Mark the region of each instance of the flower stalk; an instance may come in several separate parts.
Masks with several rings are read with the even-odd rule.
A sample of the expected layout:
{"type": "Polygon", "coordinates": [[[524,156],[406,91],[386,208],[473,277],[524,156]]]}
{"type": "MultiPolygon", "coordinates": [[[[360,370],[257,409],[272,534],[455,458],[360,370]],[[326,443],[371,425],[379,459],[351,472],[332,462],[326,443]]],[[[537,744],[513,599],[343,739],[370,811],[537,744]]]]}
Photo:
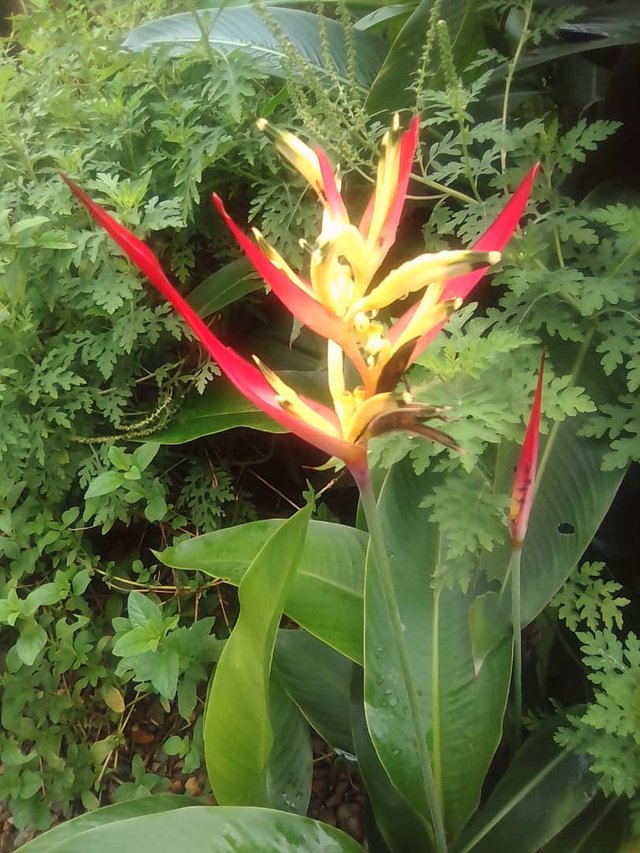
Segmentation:
{"type": "Polygon", "coordinates": [[[524,439],[517,466],[509,514],[509,524],[512,548],[508,572],[511,580],[513,640],[513,689],[515,726],[514,731],[515,749],[519,747],[522,739],[523,723],[521,591],[521,556],[534,498],[536,481],[545,354],[543,350],[538,373],[538,378],[534,398],[524,439]]]}

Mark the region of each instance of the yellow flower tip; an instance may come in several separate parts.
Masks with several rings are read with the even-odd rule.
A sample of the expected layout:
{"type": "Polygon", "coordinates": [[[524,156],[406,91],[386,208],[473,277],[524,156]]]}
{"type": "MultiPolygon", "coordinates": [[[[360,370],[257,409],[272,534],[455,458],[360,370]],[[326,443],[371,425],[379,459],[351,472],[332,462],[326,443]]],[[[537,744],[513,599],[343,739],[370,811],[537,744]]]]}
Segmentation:
{"type": "Polygon", "coordinates": [[[265,239],[261,232],[257,228],[252,227],[252,233],[257,244],[261,251],[274,266],[280,267],[281,258],[275,250],[265,239]]]}
{"type": "Polygon", "coordinates": [[[269,124],[267,120],[261,117],[257,119],[256,124],[257,128],[262,132],[267,133],[269,126],[269,124]]]}
{"type": "Polygon", "coordinates": [[[489,251],[487,258],[489,264],[492,265],[499,263],[502,257],[502,253],[498,251],[489,251]]]}

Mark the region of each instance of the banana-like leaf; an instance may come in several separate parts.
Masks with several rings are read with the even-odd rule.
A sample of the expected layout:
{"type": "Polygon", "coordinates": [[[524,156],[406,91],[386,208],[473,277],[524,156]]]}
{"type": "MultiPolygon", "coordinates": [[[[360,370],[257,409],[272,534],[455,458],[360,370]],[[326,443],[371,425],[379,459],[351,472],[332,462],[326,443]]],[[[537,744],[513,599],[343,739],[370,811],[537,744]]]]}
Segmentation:
{"type": "Polygon", "coordinates": [[[294,702],[276,679],[271,677],[269,689],[269,707],[274,739],[273,746],[269,755],[266,771],[267,793],[269,802],[277,809],[306,815],[310,799],[313,769],[313,757],[309,725],[294,702]]]}
{"type": "Polygon", "coordinates": [[[350,693],[353,662],[303,630],[280,630],[277,638],[273,666],[273,671],[278,681],[296,704],[314,729],[331,747],[353,754],[354,750],[350,722],[350,693]]]}
{"type": "Polygon", "coordinates": [[[365,712],[372,741],[389,778],[416,813],[429,820],[423,768],[419,756],[419,737],[429,744],[433,776],[442,804],[447,834],[454,837],[477,806],[484,777],[501,736],[511,663],[511,639],[506,637],[489,652],[480,671],[475,672],[467,614],[474,595],[433,586],[433,576],[438,576],[445,549],[437,527],[420,505],[436,480],[431,472],[416,477],[408,459],[392,468],[381,490],[378,507],[391,568],[401,623],[403,651],[396,645],[375,560],[368,554],[365,587],[365,712]],[[408,660],[419,717],[418,732],[412,715],[410,694],[401,675],[400,651],[408,660]]]}
{"type": "Polygon", "coordinates": [[[192,807],[197,804],[191,797],[167,794],[157,794],[107,806],[63,822],[29,842],[21,848],[26,853],[67,853],[72,843],[77,843],[80,838],[89,836],[91,832],[96,833],[113,823],[125,823],[134,818],[142,818],[187,807],[192,807]]]}
{"type": "Polygon", "coordinates": [[[156,853],[174,853],[178,850],[213,853],[252,853],[271,850],[286,853],[362,853],[362,848],[351,838],[338,829],[305,817],[267,809],[245,807],[212,807],[194,806],[185,797],[185,807],[170,811],[163,808],[154,813],[151,804],[157,797],[149,797],[129,803],[107,807],[72,820],[27,844],[23,849],[29,853],[121,853],[125,851],[152,850],[156,853]],[[116,810],[125,805],[139,809],[137,814],[126,817],[122,809],[116,818],[116,810]],[[110,809],[111,820],[104,819],[110,809]]]}
{"type": "MultiPolygon", "coordinates": [[[[236,624],[216,666],[204,714],[204,741],[207,770],[216,800],[223,805],[239,805],[275,806],[282,798],[273,789],[268,763],[275,742],[269,695],[270,671],[274,645],[288,587],[294,576],[304,542],[311,510],[309,504],[273,532],[244,574],[238,590],[240,613],[236,624]]],[[[293,801],[298,795],[285,793],[293,801]]]]}
{"type": "Polygon", "coordinates": [[[254,291],[264,287],[263,283],[255,274],[247,258],[242,257],[227,264],[204,280],[189,294],[187,301],[191,306],[201,317],[205,318],[254,291]]]}
{"type": "MultiPolygon", "coordinates": [[[[356,662],[362,661],[364,555],[368,536],[361,531],[342,525],[312,520],[309,525],[297,572],[288,591],[284,609],[288,616],[316,637],[356,662]]],[[[209,576],[237,585],[241,582],[247,567],[271,535],[283,524],[283,520],[262,520],[217,531],[189,539],[155,554],[164,564],[176,569],[201,571],[209,576]]]]}
{"type": "Polygon", "coordinates": [[[166,445],[178,445],[203,437],[240,427],[249,428],[271,433],[284,433],[284,429],[263,412],[257,409],[242,395],[226,381],[217,381],[201,395],[193,395],[185,400],[180,409],[168,425],[149,436],[145,436],[145,441],[151,441],[166,445]]]}
{"type": "Polygon", "coordinates": [[[363,697],[363,673],[361,667],[354,667],[352,685],[351,724],[358,764],[369,798],[371,817],[368,835],[369,849],[374,853],[406,853],[413,850],[422,853],[433,853],[433,840],[429,825],[411,809],[407,802],[391,782],[375,750],[368,731],[364,712],[363,697]]]}
{"type": "Polygon", "coordinates": [[[598,794],[584,810],[543,848],[543,853],[598,853],[605,850],[632,853],[633,847],[630,803],[626,797],[605,798],[603,794],[598,794]]]}
{"type": "Polygon", "coordinates": [[[466,828],[454,846],[454,853],[491,853],[507,849],[511,853],[535,853],[573,820],[591,801],[597,790],[595,777],[589,772],[587,759],[557,747],[553,740],[554,725],[544,725],[527,740],[479,813],[466,828]]]}
{"type": "MultiPolygon", "coordinates": [[[[257,68],[265,73],[285,78],[300,71],[289,61],[287,48],[281,39],[286,39],[302,61],[319,75],[350,83],[349,64],[349,52],[342,24],[330,19],[321,20],[318,16],[304,11],[267,6],[261,11],[252,6],[235,7],[176,14],[140,25],[127,35],[122,45],[124,49],[137,52],[153,47],[163,47],[172,55],[181,55],[197,49],[206,37],[210,49],[228,55],[238,51],[252,58],[257,68]],[[330,57],[323,56],[323,42],[328,46],[330,57]]],[[[366,32],[354,31],[352,35],[356,59],[355,68],[356,83],[366,89],[376,76],[386,52],[384,42],[366,32]]]]}
{"type": "MultiPolygon", "coordinates": [[[[403,108],[413,108],[416,101],[416,94],[411,88],[419,68],[428,24],[435,0],[422,0],[411,14],[392,45],[376,78],[371,86],[366,103],[366,109],[370,115],[382,116],[403,108]]],[[[464,68],[483,45],[482,32],[478,19],[478,0],[443,0],[437,17],[446,21],[453,44],[454,56],[459,68],[464,68]]],[[[431,88],[438,88],[442,81],[440,73],[436,71],[436,79],[428,78],[427,85],[431,88]]],[[[440,68],[439,64],[432,57],[430,67],[440,68]]]]}

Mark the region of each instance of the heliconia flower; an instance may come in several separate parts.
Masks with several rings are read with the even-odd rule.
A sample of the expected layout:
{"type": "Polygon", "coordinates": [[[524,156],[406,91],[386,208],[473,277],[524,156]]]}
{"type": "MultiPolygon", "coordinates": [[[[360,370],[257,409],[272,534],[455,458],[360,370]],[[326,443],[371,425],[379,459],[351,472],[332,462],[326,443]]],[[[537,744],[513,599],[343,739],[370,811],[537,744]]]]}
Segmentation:
{"type": "MultiPolygon", "coordinates": [[[[169,281],[158,260],[148,247],[95,202],[78,186],[63,174],[63,179],[93,217],[181,316],[239,392],[285,428],[346,464],[358,480],[365,476],[367,468],[366,444],[370,435],[378,435],[396,428],[395,424],[383,418],[393,412],[404,410],[403,428],[412,416],[415,431],[438,440],[439,430],[423,425],[422,421],[434,418],[445,419],[444,408],[406,403],[402,395],[386,394],[366,398],[364,389],[351,395],[344,390],[344,397],[351,396],[353,404],[349,413],[336,407],[343,415],[342,422],[333,409],[298,394],[257,359],[257,368],[219,340],[169,281]]],[[[450,443],[448,437],[443,434],[443,443],[450,443]]]]}
{"type": "Polygon", "coordinates": [[[333,409],[297,393],[258,359],[252,365],[219,340],[171,284],[151,250],[64,176],[73,193],[181,316],[237,389],[278,423],[336,458],[343,460],[359,481],[367,471],[366,447],[369,437],[400,429],[423,435],[450,447],[456,447],[454,440],[427,422],[447,419],[445,408],[415,403],[408,394],[395,391],[421,337],[442,325],[488,266],[497,262],[524,209],[533,179],[533,170],[497,219],[472,250],[422,255],[392,271],[374,286],[373,279],[396,235],[417,142],[419,121],[413,118],[408,130],[401,134],[396,116],[390,131],[384,137],[376,187],[358,228],[351,223],[340,192],[340,182],[321,148],[314,151],[291,134],[274,129],[263,120],[258,123],[315,190],[324,208],[322,231],[311,251],[309,282],[296,273],[254,228],[255,242],[245,235],[227,213],[220,198],[214,194],[214,203],[253,266],[291,313],[328,341],[328,380],[333,409]],[[415,310],[389,330],[376,317],[380,309],[419,290],[425,291],[415,310]],[[345,357],[355,366],[362,384],[347,389],[345,381],[345,357]]]}
{"type": "Polygon", "coordinates": [[[521,549],[525,538],[534,497],[538,455],[544,364],[545,355],[543,351],[540,363],[536,389],[527,427],[517,466],[509,513],[509,524],[512,546],[516,550],[521,549]]]}

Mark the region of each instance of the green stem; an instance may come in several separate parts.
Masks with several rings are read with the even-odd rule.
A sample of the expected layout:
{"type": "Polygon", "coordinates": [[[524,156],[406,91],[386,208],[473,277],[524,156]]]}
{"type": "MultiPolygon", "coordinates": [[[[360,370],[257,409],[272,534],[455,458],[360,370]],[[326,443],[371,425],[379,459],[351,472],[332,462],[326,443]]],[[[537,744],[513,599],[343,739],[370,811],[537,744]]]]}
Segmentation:
{"type": "Polygon", "coordinates": [[[471,196],[438,182],[420,175],[412,174],[412,179],[449,197],[454,198],[466,204],[477,204],[477,199],[471,196]]]}
{"type": "MultiPolygon", "coordinates": [[[[525,17],[521,34],[512,62],[510,65],[505,84],[501,122],[503,134],[506,132],[509,104],[510,92],[516,69],[520,56],[529,36],[529,29],[533,5],[533,0],[529,0],[525,13],[525,17]]],[[[506,167],[507,151],[503,148],[501,151],[501,169],[504,174],[506,167]]]]}
{"type": "Polygon", "coordinates": [[[515,547],[512,551],[509,569],[511,580],[512,602],[513,646],[513,689],[515,722],[514,739],[515,752],[519,747],[522,740],[523,721],[522,708],[522,644],[521,621],[521,547],[515,547]]]}
{"type": "Polygon", "coordinates": [[[441,739],[440,690],[440,644],[439,640],[440,626],[440,596],[443,584],[439,583],[434,591],[433,606],[432,670],[432,728],[433,774],[438,802],[442,803],[442,762],[441,739]]]}
{"type": "Polygon", "coordinates": [[[440,801],[438,796],[428,747],[420,717],[418,697],[412,674],[409,658],[404,639],[404,632],[375,497],[368,471],[356,476],[369,533],[371,548],[375,559],[393,637],[400,664],[401,674],[407,696],[410,715],[415,733],[415,742],[421,769],[424,792],[431,817],[435,839],[435,846],[437,853],[447,853],[447,844],[440,801]]]}

